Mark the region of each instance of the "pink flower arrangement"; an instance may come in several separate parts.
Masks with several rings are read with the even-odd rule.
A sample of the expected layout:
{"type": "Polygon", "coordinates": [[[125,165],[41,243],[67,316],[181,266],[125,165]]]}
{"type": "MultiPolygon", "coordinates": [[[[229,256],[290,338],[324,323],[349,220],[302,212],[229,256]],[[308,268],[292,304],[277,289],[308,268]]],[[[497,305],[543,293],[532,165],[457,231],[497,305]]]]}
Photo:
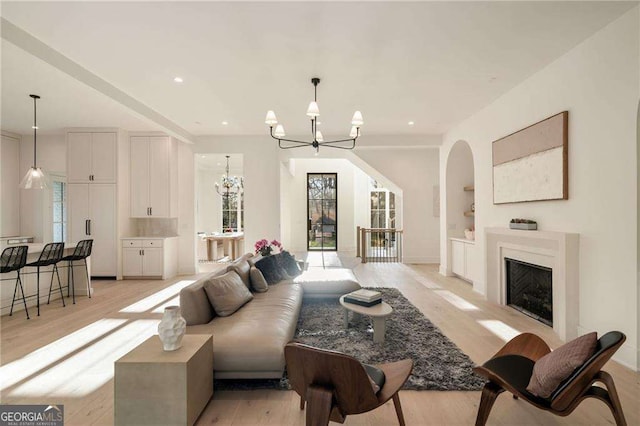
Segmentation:
{"type": "Polygon", "coordinates": [[[255,253],[259,253],[258,252],[264,256],[270,255],[272,251],[276,248],[280,251],[282,251],[282,246],[280,242],[274,239],[270,242],[266,239],[262,239],[254,243],[255,253]]]}

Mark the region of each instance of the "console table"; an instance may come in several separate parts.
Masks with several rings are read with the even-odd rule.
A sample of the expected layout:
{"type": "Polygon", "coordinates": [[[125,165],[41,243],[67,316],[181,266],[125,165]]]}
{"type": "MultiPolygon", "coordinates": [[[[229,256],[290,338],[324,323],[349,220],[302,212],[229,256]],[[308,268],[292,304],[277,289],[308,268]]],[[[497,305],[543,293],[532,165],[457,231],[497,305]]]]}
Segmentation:
{"type": "Polygon", "coordinates": [[[150,338],[115,362],[114,393],[115,425],[157,425],[161,424],[182,425],[193,425],[213,395],[213,348],[211,335],[184,335],[182,342],[182,347],[174,351],[167,352],[163,350],[159,336],[155,335],[150,338]]]}
{"type": "Polygon", "coordinates": [[[215,235],[211,235],[202,237],[207,240],[207,252],[209,261],[216,261],[219,257],[217,251],[218,242],[222,242],[224,248],[224,252],[229,255],[231,260],[234,260],[240,256],[241,249],[240,244],[244,239],[244,232],[233,232],[235,233],[230,233],[215,235]]]}

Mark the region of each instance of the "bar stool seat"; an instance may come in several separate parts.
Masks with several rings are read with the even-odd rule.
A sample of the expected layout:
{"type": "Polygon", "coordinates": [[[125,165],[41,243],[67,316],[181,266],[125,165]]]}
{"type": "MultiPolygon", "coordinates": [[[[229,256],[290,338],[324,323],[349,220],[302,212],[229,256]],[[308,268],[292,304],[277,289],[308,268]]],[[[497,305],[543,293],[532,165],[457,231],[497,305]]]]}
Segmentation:
{"type": "Polygon", "coordinates": [[[69,297],[69,292],[71,291],[73,299],[73,304],[75,304],[75,288],[74,277],[73,262],[78,261],[84,261],[85,270],[87,278],[87,292],[90,299],[91,297],[90,278],[89,276],[87,263],[86,259],[91,255],[93,239],[79,241],[71,255],[66,256],[61,259],[64,262],[68,262],[67,287],[67,297],[69,297]]]}
{"type": "Polygon", "coordinates": [[[57,263],[61,261],[64,249],[64,242],[59,242],[55,243],[49,243],[45,245],[37,261],[26,264],[26,267],[37,267],[37,315],[40,316],[40,288],[39,284],[40,274],[40,268],[53,265],[52,274],[50,284],[49,295],[47,304],[49,304],[53,281],[54,273],[57,275],[59,291],[60,291],[63,307],[65,306],[60,277],[58,272],[57,263]]]}
{"type": "Polygon", "coordinates": [[[9,316],[12,316],[14,304],[18,287],[20,287],[24,306],[27,317],[27,319],[30,319],[27,307],[25,294],[20,275],[20,271],[26,264],[28,250],[28,246],[23,245],[19,246],[9,247],[3,250],[2,254],[0,256],[0,273],[4,274],[16,271],[17,275],[11,307],[9,316]]]}

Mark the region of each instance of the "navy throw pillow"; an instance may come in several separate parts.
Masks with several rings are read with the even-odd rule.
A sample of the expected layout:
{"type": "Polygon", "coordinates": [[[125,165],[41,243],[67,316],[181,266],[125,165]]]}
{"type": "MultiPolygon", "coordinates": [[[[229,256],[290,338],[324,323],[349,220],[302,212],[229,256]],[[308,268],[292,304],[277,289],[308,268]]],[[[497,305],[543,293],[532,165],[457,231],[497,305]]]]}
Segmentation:
{"type": "Polygon", "coordinates": [[[255,263],[255,267],[261,271],[264,277],[268,284],[276,284],[284,278],[279,265],[277,259],[275,255],[271,255],[264,257],[255,263]]]}
{"type": "Polygon", "coordinates": [[[298,264],[293,256],[287,251],[283,251],[277,255],[278,262],[281,268],[285,271],[289,278],[294,278],[301,274],[302,272],[298,264]]]}

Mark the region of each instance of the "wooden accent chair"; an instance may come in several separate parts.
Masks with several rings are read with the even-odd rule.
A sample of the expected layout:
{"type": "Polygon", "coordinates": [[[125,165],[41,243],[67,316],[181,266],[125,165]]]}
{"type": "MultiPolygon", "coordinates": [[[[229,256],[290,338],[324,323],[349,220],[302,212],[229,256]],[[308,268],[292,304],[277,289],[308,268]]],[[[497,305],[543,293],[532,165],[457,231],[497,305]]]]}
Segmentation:
{"type": "Polygon", "coordinates": [[[604,402],[611,410],[618,426],[627,425],[613,379],[609,374],[601,369],[627,338],[619,331],[613,331],[605,334],[598,340],[595,353],[581,366],[576,369],[547,399],[533,395],[526,390],[536,361],[551,351],[548,345],[539,337],[530,333],[524,333],[512,339],[485,364],[474,368],[474,372],[490,380],[484,385],[475,426],[484,426],[497,396],[504,391],[510,391],[515,399],[520,398],[539,408],[560,416],[568,416],[585,398],[596,398],[604,402]],[[601,382],[606,388],[593,386],[595,382],[601,382]]]}
{"type": "Polygon", "coordinates": [[[384,372],[385,380],[380,390],[375,394],[365,367],[353,357],[337,352],[320,349],[298,343],[290,343],[285,346],[285,356],[289,381],[294,389],[301,397],[300,408],[305,409],[305,400],[308,405],[306,413],[306,426],[326,426],[331,421],[344,423],[347,415],[364,413],[382,405],[392,398],[400,425],[405,425],[398,392],[408,378],[413,368],[413,361],[409,359],[375,366],[384,372]]]}

